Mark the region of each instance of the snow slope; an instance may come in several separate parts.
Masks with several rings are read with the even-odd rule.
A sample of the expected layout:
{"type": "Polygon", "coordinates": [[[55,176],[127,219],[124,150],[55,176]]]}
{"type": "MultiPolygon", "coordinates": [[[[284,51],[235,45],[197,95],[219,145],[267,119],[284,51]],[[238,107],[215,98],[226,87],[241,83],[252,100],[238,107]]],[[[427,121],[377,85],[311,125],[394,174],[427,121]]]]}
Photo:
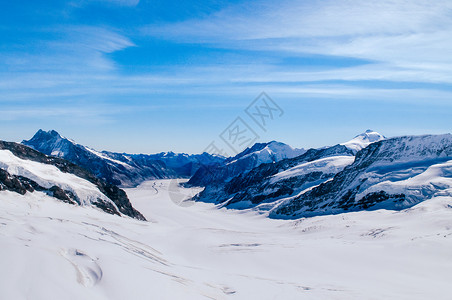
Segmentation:
{"type": "Polygon", "coordinates": [[[407,208],[430,198],[442,196],[452,196],[452,134],[439,135],[409,136],[388,139],[372,144],[358,152],[354,162],[336,175],[333,179],[281,204],[271,213],[271,217],[296,218],[317,215],[339,213],[349,211],[384,208],[395,209],[407,208]]]}
{"type": "Polygon", "coordinates": [[[225,160],[224,165],[217,165],[198,170],[187,184],[194,186],[202,186],[206,188],[197,196],[195,200],[207,202],[222,203],[226,206],[237,209],[255,207],[260,210],[269,210],[280,204],[282,198],[292,199],[303,191],[328,181],[347,166],[353,163],[354,157],[358,151],[385,138],[377,132],[368,130],[346,143],[329,147],[305,150],[301,149],[294,149],[287,145],[273,141],[265,144],[256,144],[252,147],[247,149],[233,158],[225,160]]]}
{"type": "Polygon", "coordinates": [[[89,205],[96,202],[100,199],[108,203],[118,209],[114,203],[107,197],[92,183],[73,174],[61,172],[57,167],[29,160],[25,160],[18,157],[8,150],[0,150],[0,168],[5,170],[10,174],[18,176],[22,176],[30,179],[37,183],[41,186],[48,189],[53,186],[57,186],[66,191],[70,191],[72,194],[76,195],[81,205],[89,205]]]}
{"type": "Polygon", "coordinates": [[[133,203],[151,222],[144,222],[105,214],[88,207],[73,206],[59,202],[39,192],[23,195],[4,191],[0,192],[0,235],[2,275],[0,282],[0,299],[244,299],[450,299],[450,283],[452,279],[452,198],[438,197],[424,202],[410,209],[397,212],[381,210],[317,217],[293,221],[269,219],[251,212],[220,209],[211,204],[189,202],[193,205],[175,205],[167,189],[173,183],[170,179],[145,183],[126,192],[133,203]]]}
{"type": "Polygon", "coordinates": [[[281,180],[295,177],[313,172],[321,172],[327,174],[335,174],[343,170],[347,166],[353,163],[355,157],[351,156],[333,156],[312,161],[300,164],[289,169],[278,173],[271,178],[270,182],[273,183],[277,182],[281,180]]]}
{"type": "Polygon", "coordinates": [[[117,187],[101,180],[88,171],[63,159],[45,155],[29,147],[17,143],[0,141],[0,191],[6,191],[15,192],[22,195],[37,192],[41,192],[53,197],[61,201],[75,205],[90,206],[94,206],[108,213],[120,215],[125,215],[142,220],[144,220],[143,216],[133,208],[125,192],[117,187]]]}

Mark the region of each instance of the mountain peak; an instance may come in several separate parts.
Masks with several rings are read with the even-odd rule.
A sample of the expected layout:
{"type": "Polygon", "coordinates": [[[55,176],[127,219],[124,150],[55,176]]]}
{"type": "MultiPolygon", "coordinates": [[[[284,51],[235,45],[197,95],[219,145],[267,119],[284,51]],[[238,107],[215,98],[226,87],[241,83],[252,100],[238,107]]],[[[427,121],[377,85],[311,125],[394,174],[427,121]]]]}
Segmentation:
{"type": "Polygon", "coordinates": [[[365,132],[358,135],[356,137],[349,141],[345,143],[341,144],[354,151],[357,152],[366,147],[372,143],[387,139],[383,135],[373,130],[369,129],[365,131],[365,132]]]}
{"type": "Polygon", "coordinates": [[[364,139],[369,142],[375,142],[386,139],[384,136],[374,130],[368,129],[363,133],[355,137],[354,140],[358,138],[364,139]]]}
{"type": "Polygon", "coordinates": [[[58,132],[54,130],[51,130],[47,132],[49,134],[53,136],[57,136],[61,137],[61,136],[58,132]]]}
{"type": "Polygon", "coordinates": [[[287,158],[292,158],[300,155],[306,152],[304,149],[297,149],[290,146],[284,143],[272,140],[274,141],[263,143],[256,143],[252,146],[247,148],[243,151],[235,156],[230,158],[226,160],[226,163],[231,163],[236,161],[253,157],[257,159],[257,165],[263,163],[267,163],[281,160],[287,158]]]}
{"type": "Polygon", "coordinates": [[[30,141],[33,140],[40,139],[40,140],[44,139],[55,138],[63,138],[57,131],[53,130],[45,131],[41,129],[39,129],[35,134],[30,141]]]}

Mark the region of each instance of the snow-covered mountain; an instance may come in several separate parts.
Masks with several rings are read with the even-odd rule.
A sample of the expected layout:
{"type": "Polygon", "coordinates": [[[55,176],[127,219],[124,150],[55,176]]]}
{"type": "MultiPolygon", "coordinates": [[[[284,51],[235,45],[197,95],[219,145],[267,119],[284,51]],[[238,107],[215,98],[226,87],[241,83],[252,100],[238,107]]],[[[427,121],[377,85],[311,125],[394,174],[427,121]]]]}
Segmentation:
{"type": "Polygon", "coordinates": [[[367,130],[367,131],[357,136],[353,139],[345,143],[341,144],[352,150],[356,153],[361,150],[363,149],[372,143],[380,141],[385,139],[385,137],[379,133],[372,130],[367,130]]]}
{"type": "Polygon", "coordinates": [[[186,185],[205,188],[193,198],[199,201],[216,203],[230,208],[243,209],[250,208],[268,212],[270,217],[279,218],[292,218],[384,207],[394,209],[406,208],[434,196],[449,195],[451,185],[449,180],[451,153],[451,135],[386,138],[377,132],[369,130],[349,141],[335,146],[308,150],[294,149],[287,145],[278,142],[258,143],[234,157],[223,159],[204,154],[197,157],[169,152],[152,155],[135,154],[135,155],[96,151],[64,138],[54,131],[47,132],[39,131],[31,141],[23,141],[46,153],[67,158],[81,166],[94,171],[96,176],[117,184],[120,180],[122,185],[133,186],[150,178],[163,177],[179,177],[185,167],[197,164],[197,170],[186,185]]]}
{"type": "MultiPolygon", "coordinates": [[[[357,151],[374,142],[384,139],[382,135],[376,132],[369,130],[359,135],[350,141],[339,145],[317,149],[299,150],[295,153],[286,147],[280,146],[272,149],[284,149],[278,160],[263,160],[258,164],[251,164],[244,168],[237,170],[228,165],[217,167],[217,170],[199,170],[208,172],[208,174],[199,174],[199,180],[194,176],[188,183],[194,182],[206,188],[195,198],[200,201],[220,203],[231,208],[247,208],[256,207],[263,210],[269,210],[278,204],[281,199],[295,196],[304,190],[312,187],[331,179],[348,165],[352,164],[357,151]],[[206,181],[211,175],[215,180],[206,181]]],[[[265,149],[268,144],[256,144],[253,152],[250,148],[236,158],[229,159],[230,163],[235,163],[255,153],[262,155],[260,148],[265,149]]]]}
{"type": "Polygon", "coordinates": [[[436,196],[452,196],[452,134],[440,135],[412,136],[392,138],[373,143],[357,153],[355,161],[340,172],[331,180],[307,190],[295,197],[284,200],[279,206],[272,210],[270,216],[278,218],[296,218],[315,215],[330,214],[368,209],[376,209],[383,208],[401,210],[436,196]]]}
{"type": "Polygon", "coordinates": [[[207,184],[202,192],[195,197],[199,201],[221,203],[226,206],[233,208],[248,208],[260,205],[260,208],[267,210],[271,207],[276,200],[296,194],[297,192],[310,186],[318,184],[331,178],[348,164],[352,163],[354,159],[353,155],[353,151],[342,145],[335,145],[337,146],[319,149],[311,149],[299,156],[271,163],[264,163],[244,172],[240,172],[222,182],[207,184]]]}
{"type": "Polygon", "coordinates": [[[208,167],[200,168],[189,180],[188,185],[195,186],[218,185],[227,182],[232,178],[265,163],[275,163],[284,159],[293,158],[303,154],[307,151],[303,149],[296,149],[286,144],[274,141],[266,143],[257,143],[233,157],[228,158],[219,164],[212,165],[208,167]]]}
{"type": "Polygon", "coordinates": [[[124,191],[97,178],[84,169],[63,159],[48,156],[26,146],[20,144],[0,141],[0,191],[5,190],[24,195],[28,193],[43,193],[53,197],[64,202],[76,205],[97,207],[110,214],[125,215],[142,220],[145,218],[132,207],[124,191]]]}
{"type": "Polygon", "coordinates": [[[452,243],[452,135],[393,137],[372,143],[355,154],[355,149],[342,145],[308,150],[300,156],[262,164],[223,183],[223,189],[217,191],[219,205],[182,199],[185,205],[174,201],[174,194],[192,195],[200,189],[180,187],[173,179],[154,180],[123,190],[102,181],[84,169],[60,158],[45,155],[21,144],[0,142],[0,264],[4,270],[0,283],[0,299],[141,299],[150,296],[160,299],[418,299],[450,299],[451,265],[450,250],[452,243]],[[241,210],[216,209],[222,206],[253,209],[241,210]],[[266,210],[257,214],[255,208],[266,210]],[[140,222],[145,216],[150,222],[140,222]],[[117,214],[132,216],[119,218],[117,214]],[[307,217],[294,220],[280,220],[307,217]]]}
{"type": "Polygon", "coordinates": [[[29,141],[24,140],[22,143],[39,151],[45,154],[63,158],[88,170],[98,177],[112,184],[125,187],[135,186],[146,180],[167,178],[184,177],[190,176],[203,164],[221,162],[223,158],[210,155],[206,153],[198,155],[192,155],[168,153],[164,153],[153,155],[135,154],[117,153],[104,151],[100,152],[75,142],[62,136],[54,130],[48,131],[39,130],[29,141]]]}
{"type": "MultiPolygon", "coordinates": [[[[275,206],[278,200],[299,194],[302,191],[317,185],[331,179],[339,172],[354,161],[353,151],[342,145],[337,145],[332,147],[320,149],[311,149],[301,156],[291,159],[284,160],[278,163],[272,164],[263,164],[244,174],[239,175],[232,179],[225,185],[224,190],[227,196],[222,199],[227,199],[223,205],[233,208],[245,208],[256,207],[261,210],[268,210],[275,206]]],[[[200,197],[204,196],[201,192],[200,197]]],[[[202,192],[205,193],[208,189],[202,192]]]]}
{"type": "Polygon", "coordinates": [[[240,160],[251,159],[255,161],[256,166],[265,163],[277,162],[288,158],[292,158],[301,155],[306,152],[306,150],[293,148],[286,144],[276,141],[272,141],[267,143],[256,143],[251,147],[246,149],[237,155],[233,157],[226,159],[225,164],[232,164],[240,160]]]}

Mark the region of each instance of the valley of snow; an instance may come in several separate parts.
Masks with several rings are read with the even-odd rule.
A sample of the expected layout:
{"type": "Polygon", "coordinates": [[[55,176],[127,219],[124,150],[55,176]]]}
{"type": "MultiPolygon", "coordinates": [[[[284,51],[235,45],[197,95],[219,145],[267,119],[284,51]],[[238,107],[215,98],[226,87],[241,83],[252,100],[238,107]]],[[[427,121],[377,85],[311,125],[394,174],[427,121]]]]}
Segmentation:
{"type": "Polygon", "coordinates": [[[270,219],[256,212],[219,209],[212,204],[197,202],[178,202],[183,193],[190,195],[193,191],[176,187],[175,180],[160,180],[147,182],[126,191],[134,207],[144,214],[148,222],[110,215],[91,207],[81,207],[63,203],[40,192],[29,193],[22,195],[6,191],[0,192],[0,259],[2,270],[0,285],[0,299],[338,299],[450,299],[450,289],[452,278],[452,199],[448,197],[435,197],[404,211],[377,210],[301,219],[293,221],[270,219]]]}

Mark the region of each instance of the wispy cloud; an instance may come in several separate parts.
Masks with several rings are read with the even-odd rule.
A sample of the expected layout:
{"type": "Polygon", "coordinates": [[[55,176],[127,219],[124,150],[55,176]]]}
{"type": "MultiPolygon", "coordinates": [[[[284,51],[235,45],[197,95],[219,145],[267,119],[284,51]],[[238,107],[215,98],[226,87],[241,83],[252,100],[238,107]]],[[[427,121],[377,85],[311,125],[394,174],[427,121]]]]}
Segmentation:
{"type": "MultiPolygon", "coordinates": [[[[364,1],[358,0],[335,0],[229,1],[185,2],[182,6],[161,1],[115,0],[74,0],[69,3],[58,5],[43,14],[41,5],[29,6],[25,19],[8,21],[0,29],[3,39],[0,48],[0,125],[9,128],[19,120],[28,120],[33,124],[60,124],[66,121],[79,124],[108,123],[108,130],[116,132],[122,128],[148,132],[151,127],[160,129],[152,132],[162,140],[175,133],[160,127],[171,119],[173,128],[184,128],[190,133],[210,122],[209,129],[216,128],[218,120],[233,118],[259,93],[264,90],[287,106],[288,124],[278,133],[299,137],[297,128],[320,122],[323,112],[329,111],[327,122],[341,125],[349,121],[351,135],[356,134],[351,128],[356,128],[354,116],[350,117],[350,105],[363,116],[369,113],[365,104],[379,109],[373,118],[376,125],[410,128],[424,126],[428,122],[439,128],[450,128],[450,123],[431,115],[440,111],[445,115],[450,111],[452,95],[452,32],[452,1],[398,0],[364,1]],[[400,116],[410,104],[415,117],[423,116],[423,125],[409,116],[400,116]],[[318,116],[308,112],[301,118],[305,108],[317,106],[318,116]],[[399,109],[388,118],[387,114],[395,107],[399,109]],[[326,107],[324,103],[334,103],[334,108],[326,107]]],[[[191,138],[187,133],[174,137],[182,140],[191,138]]],[[[13,4],[17,11],[25,9],[13,4]]],[[[172,149],[172,140],[165,150],[172,149]]]]}
{"type": "Polygon", "coordinates": [[[81,5],[89,3],[98,3],[111,4],[121,6],[128,6],[133,7],[138,5],[140,1],[141,0],[77,0],[76,1],[75,3],[72,3],[72,5],[81,5]]]}
{"type": "Polygon", "coordinates": [[[16,71],[37,72],[75,72],[79,71],[84,73],[115,69],[115,62],[105,55],[125,48],[135,46],[128,38],[112,30],[103,27],[87,26],[60,26],[55,28],[44,28],[40,31],[47,32],[52,35],[52,39],[28,40],[17,50],[0,54],[4,65],[9,69],[16,71]]]}
{"type": "MultiPolygon", "coordinates": [[[[309,1],[289,0],[291,1],[256,3],[246,6],[233,6],[207,18],[190,20],[179,23],[160,26],[147,26],[143,31],[151,36],[183,42],[201,42],[217,47],[247,49],[257,51],[276,51],[288,53],[292,55],[311,54],[352,57],[373,61],[381,71],[374,73],[375,66],[353,67],[349,73],[361,74],[366,79],[405,80],[407,74],[412,81],[432,81],[452,83],[452,77],[448,71],[452,65],[452,20],[450,16],[452,1],[440,1],[430,2],[421,0],[405,1],[384,0],[376,2],[372,1],[309,1]]],[[[347,73],[340,70],[335,75],[335,79],[347,79],[347,73]]],[[[319,77],[314,72],[312,77],[319,77]]]]}

